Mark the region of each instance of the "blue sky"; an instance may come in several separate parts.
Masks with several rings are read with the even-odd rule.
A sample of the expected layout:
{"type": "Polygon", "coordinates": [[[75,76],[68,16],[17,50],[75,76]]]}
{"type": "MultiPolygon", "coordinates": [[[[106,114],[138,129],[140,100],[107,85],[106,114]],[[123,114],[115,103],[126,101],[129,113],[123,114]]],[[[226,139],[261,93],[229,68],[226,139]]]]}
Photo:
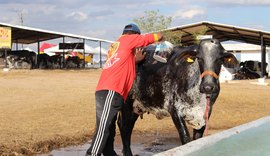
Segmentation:
{"type": "Polygon", "coordinates": [[[0,0],[0,22],[21,25],[20,16],[21,13],[23,16],[23,25],[38,28],[49,30],[88,36],[111,40],[115,40],[122,32],[124,25],[131,23],[133,19],[144,15],[144,11],[159,10],[160,15],[169,16],[173,18],[173,21],[171,27],[203,21],[207,21],[244,27],[259,29],[266,31],[270,31],[270,22],[268,17],[270,14],[270,0],[188,0],[118,0],[63,0],[0,0]]]}

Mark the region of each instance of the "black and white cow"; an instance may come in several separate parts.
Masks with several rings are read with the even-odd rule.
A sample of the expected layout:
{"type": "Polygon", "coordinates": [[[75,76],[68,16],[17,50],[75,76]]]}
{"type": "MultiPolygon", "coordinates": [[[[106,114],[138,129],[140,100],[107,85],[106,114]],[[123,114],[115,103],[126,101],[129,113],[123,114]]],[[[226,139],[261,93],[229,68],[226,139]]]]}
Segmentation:
{"type": "Polygon", "coordinates": [[[26,50],[19,50],[15,51],[8,51],[7,53],[6,60],[8,64],[9,68],[22,69],[31,69],[35,66],[36,54],[35,52],[26,50]]]}
{"type": "Polygon", "coordinates": [[[49,56],[48,54],[44,53],[43,53],[39,55],[39,62],[40,60],[38,68],[43,69],[60,69],[60,67],[63,61],[63,57],[60,55],[55,55],[49,56]]]}
{"type": "Polygon", "coordinates": [[[155,61],[152,57],[155,49],[153,46],[148,46],[146,49],[147,54],[143,62],[138,65],[137,72],[137,77],[135,81],[131,92],[118,118],[118,122],[123,144],[123,154],[126,156],[131,156],[132,154],[130,147],[132,130],[139,115],[141,115],[146,112],[149,112],[155,115],[159,119],[170,115],[178,131],[182,145],[192,140],[186,125],[186,122],[193,127],[193,139],[197,139],[202,137],[207,125],[206,123],[211,113],[213,105],[219,95],[220,87],[218,77],[222,64],[226,67],[235,67],[238,63],[235,57],[230,53],[224,52],[224,49],[218,40],[212,39],[201,40],[200,44],[188,47],[175,47],[172,52],[166,64],[155,61]],[[206,106],[208,102],[210,106],[206,106]]]}

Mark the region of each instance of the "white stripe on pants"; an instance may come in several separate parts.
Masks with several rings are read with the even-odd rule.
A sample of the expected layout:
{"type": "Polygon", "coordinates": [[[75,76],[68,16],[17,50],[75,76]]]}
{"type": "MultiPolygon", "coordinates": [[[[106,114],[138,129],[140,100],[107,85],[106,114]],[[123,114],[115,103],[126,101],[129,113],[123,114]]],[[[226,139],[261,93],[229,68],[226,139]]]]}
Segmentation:
{"type": "Polygon", "coordinates": [[[93,146],[92,151],[91,153],[95,155],[97,155],[102,141],[103,140],[105,128],[107,121],[111,106],[112,99],[113,99],[112,97],[114,96],[114,92],[110,90],[109,91],[109,92],[106,98],[105,104],[104,107],[101,118],[98,130],[95,141],[93,146]]]}

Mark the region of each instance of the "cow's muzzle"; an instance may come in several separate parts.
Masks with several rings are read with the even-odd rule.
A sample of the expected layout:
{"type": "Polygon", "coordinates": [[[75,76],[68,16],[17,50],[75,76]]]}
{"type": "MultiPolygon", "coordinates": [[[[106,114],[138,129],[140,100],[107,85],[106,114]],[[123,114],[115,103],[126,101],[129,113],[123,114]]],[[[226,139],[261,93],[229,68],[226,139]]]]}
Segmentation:
{"type": "Polygon", "coordinates": [[[202,83],[201,81],[200,87],[200,91],[201,93],[210,94],[216,91],[216,79],[217,81],[219,77],[215,72],[208,70],[204,71],[201,75],[202,83]],[[205,78],[206,76],[210,77],[206,79],[208,80],[206,82],[205,78]]]}
{"type": "Polygon", "coordinates": [[[200,76],[202,77],[200,78],[203,78],[208,75],[214,77],[216,79],[220,78],[219,77],[215,72],[209,70],[205,70],[200,76]]]}

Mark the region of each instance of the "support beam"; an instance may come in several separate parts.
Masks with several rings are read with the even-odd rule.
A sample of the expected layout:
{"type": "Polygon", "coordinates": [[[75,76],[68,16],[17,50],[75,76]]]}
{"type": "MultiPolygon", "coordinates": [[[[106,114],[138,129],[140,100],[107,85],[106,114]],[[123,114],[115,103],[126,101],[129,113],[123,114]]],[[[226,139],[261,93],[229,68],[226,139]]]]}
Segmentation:
{"type": "Polygon", "coordinates": [[[39,68],[40,64],[40,42],[38,38],[37,47],[37,54],[35,62],[35,68],[39,68]]]}
{"type": "Polygon", "coordinates": [[[101,45],[101,41],[99,41],[100,53],[100,68],[102,68],[102,58],[101,45]]]}
{"type": "MultiPolygon", "coordinates": [[[[62,59],[60,67],[62,69],[66,67],[66,63],[65,54],[65,49],[63,49],[62,59]]],[[[65,43],[65,37],[63,37],[63,43],[65,43]]]]}
{"type": "Polygon", "coordinates": [[[261,43],[261,77],[264,77],[266,74],[266,47],[264,41],[263,35],[261,34],[260,33],[261,43]]]}
{"type": "Polygon", "coordinates": [[[83,52],[83,68],[87,67],[86,66],[85,55],[85,39],[83,39],[83,43],[84,47],[83,52]]]}
{"type": "Polygon", "coordinates": [[[18,52],[19,47],[18,49],[18,43],[19,45],[18,40],[16,40],[16,49],[18,52]]]}

